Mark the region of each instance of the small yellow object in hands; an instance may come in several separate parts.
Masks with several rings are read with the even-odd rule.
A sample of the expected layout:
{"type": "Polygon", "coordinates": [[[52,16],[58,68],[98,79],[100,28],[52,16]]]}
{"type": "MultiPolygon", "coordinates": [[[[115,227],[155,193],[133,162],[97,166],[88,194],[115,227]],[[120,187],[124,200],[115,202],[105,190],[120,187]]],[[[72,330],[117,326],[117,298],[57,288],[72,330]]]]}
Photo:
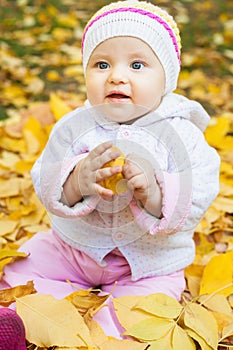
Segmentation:
{"type": "MultiPolygon", "coordinates": [[[[118,194],[127,191],[127,187],[126,182],[122,173],[117,173],[101,181],[101,185],[105,188],[112,190],[114,194],[118,194]]],[[[114,146],[110,148],[112,151],[115,150],[119,151],[121,153],[120,156],[113,160],[103,165],[104,168],[108,167],[121,166],[122,166],[123,168],[125,159],[124,154],[120,151],[118,147],[114,146]]]]}

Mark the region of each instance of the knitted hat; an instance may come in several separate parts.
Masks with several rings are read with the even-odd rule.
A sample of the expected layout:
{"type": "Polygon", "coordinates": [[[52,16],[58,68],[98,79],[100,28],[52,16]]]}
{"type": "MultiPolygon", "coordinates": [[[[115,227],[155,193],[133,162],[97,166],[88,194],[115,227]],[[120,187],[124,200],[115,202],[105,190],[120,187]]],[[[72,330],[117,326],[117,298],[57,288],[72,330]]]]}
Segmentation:
{"type": "Polygon", "coordinates": [[[139,38],[149,45],[155,53],[160,61],[164,69],[166,78],[165,93],[173,92],[177,85],[177,81],[180,69],[180,51],[181,47],[179,31],[177,25],[172,17],[167,12],[152,4],[144,1],[130,0],[114,2],[100,9],[90,20],[85,27],[82,39],[82,50],[84,73],[85,73],[88,62],[93,51],[99,44],[108,39],[118,36],[129,36],[139,38]]]}

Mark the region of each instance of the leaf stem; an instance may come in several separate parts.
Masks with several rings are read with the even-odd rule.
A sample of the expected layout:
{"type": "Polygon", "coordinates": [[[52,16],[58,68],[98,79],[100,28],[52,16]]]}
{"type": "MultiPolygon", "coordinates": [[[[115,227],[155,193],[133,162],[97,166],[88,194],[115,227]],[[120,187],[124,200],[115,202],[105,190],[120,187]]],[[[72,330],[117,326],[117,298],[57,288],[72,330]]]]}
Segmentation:
{"type": "Polygon", "coordinates": [[[233,286],[233,283],[230,283],[218,289],[212,293],[208,295],[208,297],[199,304],[202,305],[205,303],[218,293],[223,290],[232,286],[233,286]]]}

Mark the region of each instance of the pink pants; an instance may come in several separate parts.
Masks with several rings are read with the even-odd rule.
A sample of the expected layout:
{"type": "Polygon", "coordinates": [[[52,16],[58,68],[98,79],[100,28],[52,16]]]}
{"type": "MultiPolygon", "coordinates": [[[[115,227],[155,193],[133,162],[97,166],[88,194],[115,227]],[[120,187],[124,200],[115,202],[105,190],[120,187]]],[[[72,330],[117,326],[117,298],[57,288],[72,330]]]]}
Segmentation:
{"type": "MultiPolygon", "coordinates": [[[[26,284],[27,281],[33,280],[37,291],[42,294],[52,294],[55,298],[60,299],[81,288],[86,289],[101,286],[102,292],[112,292],[112,297],[118,297],[128,295],[147,295],[159,292],[172,296],[179,300],[182,292],[185,288],[184,271],[178,271],[170,275],[145,278],[135,281],[131,281],[131,271],[129,265],[124,257],[113,252],[107,255],[105,259],[107,266],[102,267],[85,254],[64,243],[55,233],[51,230],[47,232],[40,232],[20,247],[20,251],[30,253],[29,257],[14,263],[5,267],[4,281],[0,282],[0,289],[21,284],[26,284]],[[117,286],[113,286],[117,280],[117,286]],[[67,283],[68,280],[73,283],[67,283]]],[[[119,338],[122,330],[115,317],[111,303],[109,300],[108,307],[104,307],[95,315],[95,319],[101,326],[107,335],[119,338]]]]}

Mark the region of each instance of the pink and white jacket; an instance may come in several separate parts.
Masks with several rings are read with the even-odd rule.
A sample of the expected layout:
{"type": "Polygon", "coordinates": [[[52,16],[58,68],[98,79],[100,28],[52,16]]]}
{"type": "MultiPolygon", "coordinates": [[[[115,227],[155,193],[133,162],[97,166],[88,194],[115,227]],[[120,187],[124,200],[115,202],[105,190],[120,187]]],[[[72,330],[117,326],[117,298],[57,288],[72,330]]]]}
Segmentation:
{"type": "Polygon", "coordinates": [[[84,252],[101,265],[106,265],[104,257],[116,247],[124,255],[130,265],[132,273],[132,280],[151,276],[168,274],[185,267],[193,261],[195,254],[195,247],[192,237],[196,226],[218,193],[219,189],[219,157],[214,149],[209,146],[205,140],[203,133],[209,121],[209,117],[200,104],[176,94],[165,95],[158,109],[138,119],[130,125],[111,122],[104,117],[87,101],[84,106],[71,112],[58,121],[52,131],[48,142],[42,154],[35,164],[31,172],[36,193],[51,216],[51,224],[54,231],[68,244],[84,252]],[[153,165],[156,178],[161,188],[163,197],[161,218],[154,217],[137,202],[130,191],[116,195],[110,200],[106,201],[95,195],[85,197],[71,208],[65,205],[60,201],[64,182],[77,163],[99,144],[109,139],[122,150],[124,154],[136,153],[150,161],[153,165]]]}

